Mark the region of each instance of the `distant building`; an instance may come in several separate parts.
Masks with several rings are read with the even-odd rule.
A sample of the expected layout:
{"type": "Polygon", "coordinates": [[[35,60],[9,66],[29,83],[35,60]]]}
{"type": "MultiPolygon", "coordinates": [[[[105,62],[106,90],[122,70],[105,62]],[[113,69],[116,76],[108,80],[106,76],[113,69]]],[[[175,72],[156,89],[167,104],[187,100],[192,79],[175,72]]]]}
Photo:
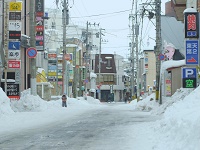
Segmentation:
{"type": "Polygon", "coordinates": [[[143,75],[141,82],[141,85],[143,85],[142,90],[143,88],[145,93],[146,92],[150,89],[148,88],[155,88],[156,72],[156,59],[155,55],[154,50],[143,50],[144,56],[143,60],[144,60],[143,72],[141,72],[141,75],[143,75]]]}

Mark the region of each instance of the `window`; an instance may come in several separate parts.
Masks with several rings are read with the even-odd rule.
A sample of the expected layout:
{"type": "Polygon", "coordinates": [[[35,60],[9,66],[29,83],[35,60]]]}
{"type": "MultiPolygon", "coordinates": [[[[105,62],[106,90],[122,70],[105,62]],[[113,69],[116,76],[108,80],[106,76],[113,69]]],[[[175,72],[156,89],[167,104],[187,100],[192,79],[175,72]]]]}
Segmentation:
{"type": "Polygon", "coordinates": [[[103,81],[106,82],[113,82],[114,80],[114,75],[103,75],[103,81]]]}
{"type": "Polygon", "coordinates": [[[112,58],[113,57],[105,57],[105,58],[107,61],[106,60],[107,64],[106,69],[112,69],[112,60],[111,62],[112,58]]]}

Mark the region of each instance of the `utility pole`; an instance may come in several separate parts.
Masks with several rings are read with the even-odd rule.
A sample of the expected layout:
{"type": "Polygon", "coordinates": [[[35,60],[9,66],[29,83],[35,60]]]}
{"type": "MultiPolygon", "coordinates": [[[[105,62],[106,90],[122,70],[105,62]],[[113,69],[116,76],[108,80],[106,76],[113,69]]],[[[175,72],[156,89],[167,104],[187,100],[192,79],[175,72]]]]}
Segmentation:
{"type": "MultiPolygon", "coordinates": [[[[35,32],[35,24],[36,26],[35,17],[35,1],[33,1],[31,0],[29,5],[30,11],[29,15],[30,23],[29,28],[30,40],[31,38],[30,42],[30,46],[34,48],[36,47],[35,32]]],[[[30,60],[31,76],[31,94],[35,96],[37,95],[36,86],[36,58],[31,58],[30,60]]]]}
{"type": "MultiPolygon", "coordinates": [[[[135,1],[135,24],[133,28],[133,33],[134,33],[133,37],[135,34],[135,43],[134,45],[136,49],[136,54],[135,52],[136,56],[136,66],[137,70],[136,72],[136,76],[137,80],[136,78],[137,84],[137,101],[139,101],[140,96],[139,81],[139,66],[140,68],[139,63],[139,54],[138,56],[139,52],[138,54],[139,49],[138,48],[139,42],[138,38],[139,34],[139,27],[138,20],[137,16],[138,18],[137,12],[138,14],[137,5],[137,1],[135,1]]],[[[133,59],[132,57],[133,61],[133,67],[134,67],[135,67],[134,62],[135,64],[134,59],[134,47],[132,51],[133,55],[133,59]]],[[[134,86],[132,90],[134,90],[134,95],[135,93],[135,84],[133,80],[133,86],[134,86]]],[[[133,78],[134,76],[134,70],[135,72],[134,68],[133,69],[133,78]]],[[[134,37],[133,38],[134,40],[134,37]]]]}
{"type": "Polygon", "coordinates": [[[89,66],[90,58],[89,49],[90,45],[88,39],[89,30],[88,26],[91,25],[95,25],[93,26],[98,25],[98,26],[100,25],[95,23],[93,24],[92,24],[87,21],[86,26],[86,41],[85,39],[86,49],[85,59],[86,65],[86,72],[85,87],[85,100],[87,100],[87,84],[89,81],[88,82],[89,78],[88,80],[89,77],[88,72],[89,74],[88,70],[89,72],[89,66]]]}
{"type": "Polygon", "coordinates": [[[65,57],[66,53],[67,55],[66,42],[66,28],[68,21],[69,17],[68,19],[68,0],[66,3],[66,0],[64,0],[63,4],[63,8],[62,13],[63,11],[62,19],[63,17],[62,21],[63,19],[63,78],[62,76],[63,80],[63,93],[67,94],[69,97],[68,85],[69,81],[68,76],[68,67],[65,57]]]}
{"type": "Polygon", "coordinates": [[[98,82],[99,86],[99,90],[98,97],[100,101],[101,99],[101,92],[100,88],[101,88],[100,84],[101,84],[100,80],[101,70],[101,63],[102,61],[101,56],[101,52],[102,38],[102,30],[105,30],[101,28],[100,27],[100,31],[99,35],[100,33],[99,37],[100,41],[98,42],[100,42],[99,49],[99,66],[98,70],[99,68],[98,74],[99,72],[98,78],[99,84],[98,82]]]}
{"type": "Polygon", "coordinates": [[[86,66],[86,73],[85,86],[85,100],[87,100],[87,83],[88,79],[87,81],[88,75],[88,67],[89,69],[88,64],[89,66],[88,61],[89,63],[88,57],[89,59],[88,52],[88,46],[89,48],[88,39],[88,26],[89,24],[87,20],[86,27],[86,54],[85,58],[86,66]]]}
{"type": "MultiPolygon", "coordinates": [[[[158,57],[161,51],[161,0],[155,0],[155,4],[156,18],[156,45],[155,49],[156,61],[156,100],[160,99],[159,98],[159,95],[160,95],[161,97],[161,93],[160,94],[159,94],[160,79],[160,67],[161,63],[158,57]]],[[[160,93],[161,91],[160,89],[160,93]]]]}
{"type": "Polygon", "coordinates": [[[138,54],[139,49],[138,48],[139,42],[138,38],[139,34],[139,25],[137,19],[137,0],[136,2],[136,11],[135,9],[136,13],[136,20],[135,29],[135,33],[136,37],[134,38],[136,38],[135,43],[136,41],[136,57],[137,71],[137,101],[139,101],[140,95],[140,89],[139,86],[140,88],[139,83],[140,85],[139,78],[139,66],[140,68],[139,63],[139,52],[138,54]]]}
{"type": "Polygon", "coordinates": [[[3,28],[4,22],[4,13],[2,12],[6,12],[4,10],[4,0],[1,1],[1,0],[0,1],[0,10],[1,8],[0,15],[0,22],[2,22],[1,26],[0,27],[1,27],[0,31],[2,31],[2,33],[0,39],[0,50],[1,48],[0,53],[0,83],[2,78],[3,73],[4,63],[5,63],[3,59],[5,59],[3,50],[4,40],[4,33],[3,29],[5,26],[3,28]]]}
{"type": "Polygon", "coordinates": [[[129,18],[133,19],[131,20],[132,22],[132,29],[131,27],[132,31],[132,35],[131,50],[131,56],[130,54],[131,58],[131,66],[132,70],[131,83],[131,88],[132,86],[131,91],[131,95],[134,99],[135,97],[135,74],[134,70],[135,66],[135,52],[134,54],[135,43],[134,28],[135,28],[134,25],[134,17],[132,13],[129,17],[129,18]]]}
{"type": "Polygon", "coordinates": [[[4,84],[4,90],[7,95],[7,75],[8,63],[7,65],[8,61],[8,35],[6,34],[8,31],[8,3],[3,1],[4,10],[5,14],[2,16],[4,16],[3,21],[4,19],[4,27],[5,27],[3,32],[5,36],[4,37],[3,44],[5,45],[3,45],[5,52],[5,61],[3,65],[4,65],[4,79],[5,77],[4,84]]]}

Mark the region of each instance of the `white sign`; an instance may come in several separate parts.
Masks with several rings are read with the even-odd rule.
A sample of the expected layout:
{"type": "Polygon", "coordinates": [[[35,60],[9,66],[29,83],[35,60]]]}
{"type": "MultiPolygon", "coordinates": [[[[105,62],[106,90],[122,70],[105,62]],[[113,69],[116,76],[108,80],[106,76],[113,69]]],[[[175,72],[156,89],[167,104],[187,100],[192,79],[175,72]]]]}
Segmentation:
{"type": "Polygon", "coordinates": [[[9,21],[9,29],[8,27],[9,31],[21,31],[22,27],[22,23],[18,21],[9,21]]]}
{"type": "Polygon", "coordinates": [[[186,78],[187,78],[195,73],[194,72],[192,69],[185,69],[185,74],[186,78]]]}
{"type": "Polygon", "coordinates": [[[20,59],[20,50],[8,50],[8,59],[20,59]]]}

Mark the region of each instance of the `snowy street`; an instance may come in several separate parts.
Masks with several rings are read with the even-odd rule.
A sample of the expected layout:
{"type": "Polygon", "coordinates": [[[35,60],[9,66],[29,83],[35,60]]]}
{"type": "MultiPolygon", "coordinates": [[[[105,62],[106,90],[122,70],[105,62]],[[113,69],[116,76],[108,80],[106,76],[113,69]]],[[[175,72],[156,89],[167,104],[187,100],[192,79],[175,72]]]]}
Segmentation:
{"type": "Polygon", "coordinates": [[[67,103],[67,108],[61,106],[61,99],[49,101],[48,102],[43,100],[38,96],[31,96],[28,91],[24,91],[19,101],[10,101],[4,92],[0,88],[0,149],[5,150],[36,150],[34,149],[43,150],[49,149],[66,150],[79,150],[83,149],[92,150],[111,150],[115,149],[120,150],[200,150],[200,124],[199,126],[200,116],[199,110],[200,106],[199,100],[200,94],[200,87],[194,89],[178,89],[172,97],[163,97],[163,104],[159,105],[155,100],[150,100],[155,97],[155,93],[150,95],[138,102],[134,100],[126,104],[122,102],[114,103],[102,103],[97,99],[90,97],[88,97],[86,101],[83,97],[73,98],[68,98],[67,103]]]}
{"type": "MultiPolygon", "coordinates": [[[[0,149],[16,149],[16,148],[20,150],[25,149],[33,150],[38,149],[54,149],[63,150],[67,149],[74,150],[80,150],[84,149],[91,150],[100,150],[104,149],[109,150],[115,149],[122,150],[132,150],[133,145],[137,145],[137,140],[136,134],[132,133],[132,131],[127,129],[133,129],[135,124],[136,125],[140,126],[141,123],[155,121],[155,117],[150,116],[149,112],[139,112],[132,110],[129,104],[119,103],[113,103],[109,104],[105,103],[103,107],[92,109],[81,114],[77,114],[76,116],[71,119],[61,116],[57,121],[50,124],[43,125],[42,127],[35,127],[32,129],[28,129],[16,132],[15,134],[10,133],[10,135],[4,136],[0,135],[0,149]]],[[[66,114],[62,114],[67,116],[67,111],[66,114]]]]}

